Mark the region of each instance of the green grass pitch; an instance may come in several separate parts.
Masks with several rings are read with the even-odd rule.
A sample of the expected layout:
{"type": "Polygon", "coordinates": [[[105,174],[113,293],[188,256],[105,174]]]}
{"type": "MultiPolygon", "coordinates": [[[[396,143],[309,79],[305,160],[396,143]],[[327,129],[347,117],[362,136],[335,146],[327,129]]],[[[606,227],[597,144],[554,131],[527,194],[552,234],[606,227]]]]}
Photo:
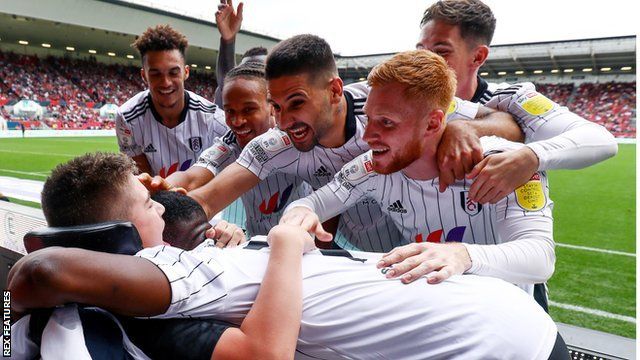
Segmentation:
{"type": "MultiPolygon", "coordinates": [[[[551,197],[554,201],[555,239],[557,243],[636,254],[635,209],[635,145],[620,145],[618,156],[590,168],[576,171],[554,171],[550,173],[551,197]]],[[[557,246],[556,251],[557,257],[555,274],[549,283],[550,300],[561,305],[569,305],[635,318],[636,300],[635,289],[636,257],[557,246]]],[[[54,166],[77,155],[92,151],[117,151],[115,137],[95,137],[91,138],[54,138],[0,139],[0,175],[39,180],[43,180],[54,166]]],[[[609,317],[551,306],[550,311],[555,320],[575,325],[635,338],[635,323],[609,317]]]]}

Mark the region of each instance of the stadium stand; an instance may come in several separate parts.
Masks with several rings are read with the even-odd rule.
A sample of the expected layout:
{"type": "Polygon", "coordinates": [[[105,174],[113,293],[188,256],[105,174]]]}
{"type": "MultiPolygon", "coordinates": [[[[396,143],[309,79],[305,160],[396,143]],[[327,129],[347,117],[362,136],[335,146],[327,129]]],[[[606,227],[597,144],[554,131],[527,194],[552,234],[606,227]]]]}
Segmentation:
{"type": "MultiPolygon", "coordinates": [[[[80,129],[84,130],[109,129],[114,127],[113,117],[100,115],[100,108],[106,104],[119,105],[145,87],[140,76],[138,67],[115,64],[110,65],[98,62],[94,58],[89,60],[54,57],[50,56],[42,59],[35,55],[21,55],[10,52],[0,52],[0,101],[1,115],[9,120],[8,127],[12,129],[20,129],[19,122],[23,123],[26,129],[80,129]],[[43,107],[43,115],[18,115],[13,113],[13,106],[21,100],[33,100],[43,107]]],[[[186,83],[186,88],[213,100],[216,83],[214,75],[210,73],[200,73],[192,71],[186,83]]]]}

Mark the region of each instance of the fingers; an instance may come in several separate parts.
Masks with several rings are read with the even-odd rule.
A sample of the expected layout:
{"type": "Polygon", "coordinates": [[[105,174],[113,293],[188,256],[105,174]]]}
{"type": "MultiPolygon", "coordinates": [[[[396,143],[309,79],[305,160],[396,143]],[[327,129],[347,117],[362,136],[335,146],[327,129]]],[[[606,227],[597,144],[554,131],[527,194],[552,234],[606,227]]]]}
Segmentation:
{"type": "Polygon", "coordinates": [[[241,2],[238,5],[237,12],[237,16],[241,21],[243,17],[243,10],[244,4],[245,3],[241,2]]]}
{"type": "Polygon", "coordinates": [[[187,190],[182,187],[175,187],[168,190],[172,191],[177,192],[183,195],[187,195],[187,190]]]}
{"type": "Polygon", "coordinates": [[[445,280],[454,275],[454,272],[450,266],[443,266],[442,268],[434,272],[433,272],[427,276],[427,282],[430,284],[436,284],[440,283],[445,280]]]}
{"type": "Polygon", "coordinates": [[[384,255],[381,259],[377,264],[377,267],[380,268],[387,267],[398,263],[412,256],[418,255],[423,252],[425,248],[425,244],[418,244],[415,243],[395,248],[390,252],[384,255]]]}
{"type": "Polygon", "coordinates": [[[151,182],[152,178],[148,173],[142,173],[138,175],[137,174],[137,178],[145,187],[151,182]]]}
{"type": "Polygon", "coordinates": [[[450,169],[443,169],[445,170],[440,170],[439,175],[439,190],[442,194],[447,188],[447,187],[454,183],[455,179],[455,175],[453,171],[450,169]]]}
{"type": "Polygon", "coordinates": [[[471,171],[467,174],[466,178],[469,179],[473,179],[477,177],[486,166],[490,158],[486,158],[476,164],[471,171]]]}
{"type": "Polygon", "coordinates": [[[216,231],[215,227],[212,227],[207,230],[206,229],[205,235],[207,239],[215,239],[216,237],[216,231]]]}
{"type": "Polygon", "coordinates": [[[333,238],[332,234],[324,230],[321,223],[318,221],[317,225],[314,230],[315,231],[315,235],[317,239],[323,242],[330,242],[333,238]]]}

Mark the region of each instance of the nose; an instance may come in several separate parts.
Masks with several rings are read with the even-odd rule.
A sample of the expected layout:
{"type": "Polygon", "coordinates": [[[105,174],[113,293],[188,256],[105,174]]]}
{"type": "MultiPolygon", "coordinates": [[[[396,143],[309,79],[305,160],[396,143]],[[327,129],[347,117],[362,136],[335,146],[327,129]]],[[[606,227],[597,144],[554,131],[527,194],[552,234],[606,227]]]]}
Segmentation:
{"type": "Polygon", "coordinates": [[[372,142],[378,138],[378,135],[372,122],[369,122],[365,128],[365,131],[363,135],[363,140],[368,143],[372,142]]]}
{"type": "Polygon", "coordinates": [[[247,122],[244,116],[238,115],[234,115],[230,117],[230,122],[232,126],[236,127],[240,127],[246,123],[247,122]]]}
{"type": "Polygon", "coordinates": [[[161,217],[163,215],[165,211],[165,207],[161,204],[158,202],[154,201],[154,203],[156,210],[161,217]]]}

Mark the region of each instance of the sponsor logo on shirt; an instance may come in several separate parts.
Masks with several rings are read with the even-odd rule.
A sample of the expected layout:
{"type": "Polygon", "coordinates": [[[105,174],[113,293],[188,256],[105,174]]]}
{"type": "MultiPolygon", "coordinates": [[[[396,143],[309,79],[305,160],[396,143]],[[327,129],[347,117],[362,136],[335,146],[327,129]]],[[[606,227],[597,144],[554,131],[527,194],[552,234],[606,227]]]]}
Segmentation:
{"type": "Polygon", "coordinates": [[[474,201],[469,198],[469,191],[460,191],[460,205],[462,208],[468,215],[473,216],[479,214],[482,210],[482,205],[474,201]]]}
{"type": "Polygon", "coordinates": [[[157,152],[157,151],[153,145],[154,144],[150,143],[144,148],[143,152],[146,153],[152,153],[157,152]]]}
{"type": "Polygon", "coordinates": [[[463,238],[466,228],[465,226],[461,226],[453,228],[449,231],[443,240],[443,229],[436,230],[428,234],[425,238],[421,232],[415,236],[415,243],[429,242],[433,243],[450,242],[462,242],[463,238]]]}
{"type": "Polygon", "coordinates": [[[166,167],[162,167],[159,172],[159,175],[163,178],[165,178],[177,171],[184,171],[188,169],[191,165],[193,159],[189,159],[181,163],[177,162],[172,164],[168,167],[168,170],[166,167]]]}
{"type": "Polygon", "coordinates": [[[530,180],[526,183],[515,190],[517,204],[524,210],[529,211],[537,211],[543,209],[547,202],[547,199],[543,189],[543,185],[541,181],[540,173],[534,173],[530,180]]]}
{"type": "Polygon", "coordinates": [[[195,152],[200,152],[198,151],[202,150],[202,138],[200,137],[192,137],[188,139],[189,146],[191,150],[195,152]]]}
{"type": "Polygon", "coordinates": [[[332,176],[330,172],[328,172],[326,168],[322,165],[314,172],[314,176],[317,177],[330,177],[332,176]]]}
{"type": "Polygon", "coordinates": [[[278,191],[270,197],[268,203],[264,199],[259,206],[259,210],[262,214],[269,215],[281,211],[285,206],[292,192],[293,188],[293,183],[283,190],[281,197],[279,191],[278,191]]]}
{"type": "Polygon", "coordinates": [[[387,209],[387,210],[391,212],[395,212],[403,214],[407,214],[407,210],[405,209],[400,201],[401,200],[398,200],[388,206],[387,209]]]}
{"type": "Polygon", "coordinates": [[[263,163],[267,162],[269,158],[268,157],[265,151],[262,147],[258,142],[253,142],[249,144],[249,150],[250,152],[258,162],[262,164],[263,163]]]}

